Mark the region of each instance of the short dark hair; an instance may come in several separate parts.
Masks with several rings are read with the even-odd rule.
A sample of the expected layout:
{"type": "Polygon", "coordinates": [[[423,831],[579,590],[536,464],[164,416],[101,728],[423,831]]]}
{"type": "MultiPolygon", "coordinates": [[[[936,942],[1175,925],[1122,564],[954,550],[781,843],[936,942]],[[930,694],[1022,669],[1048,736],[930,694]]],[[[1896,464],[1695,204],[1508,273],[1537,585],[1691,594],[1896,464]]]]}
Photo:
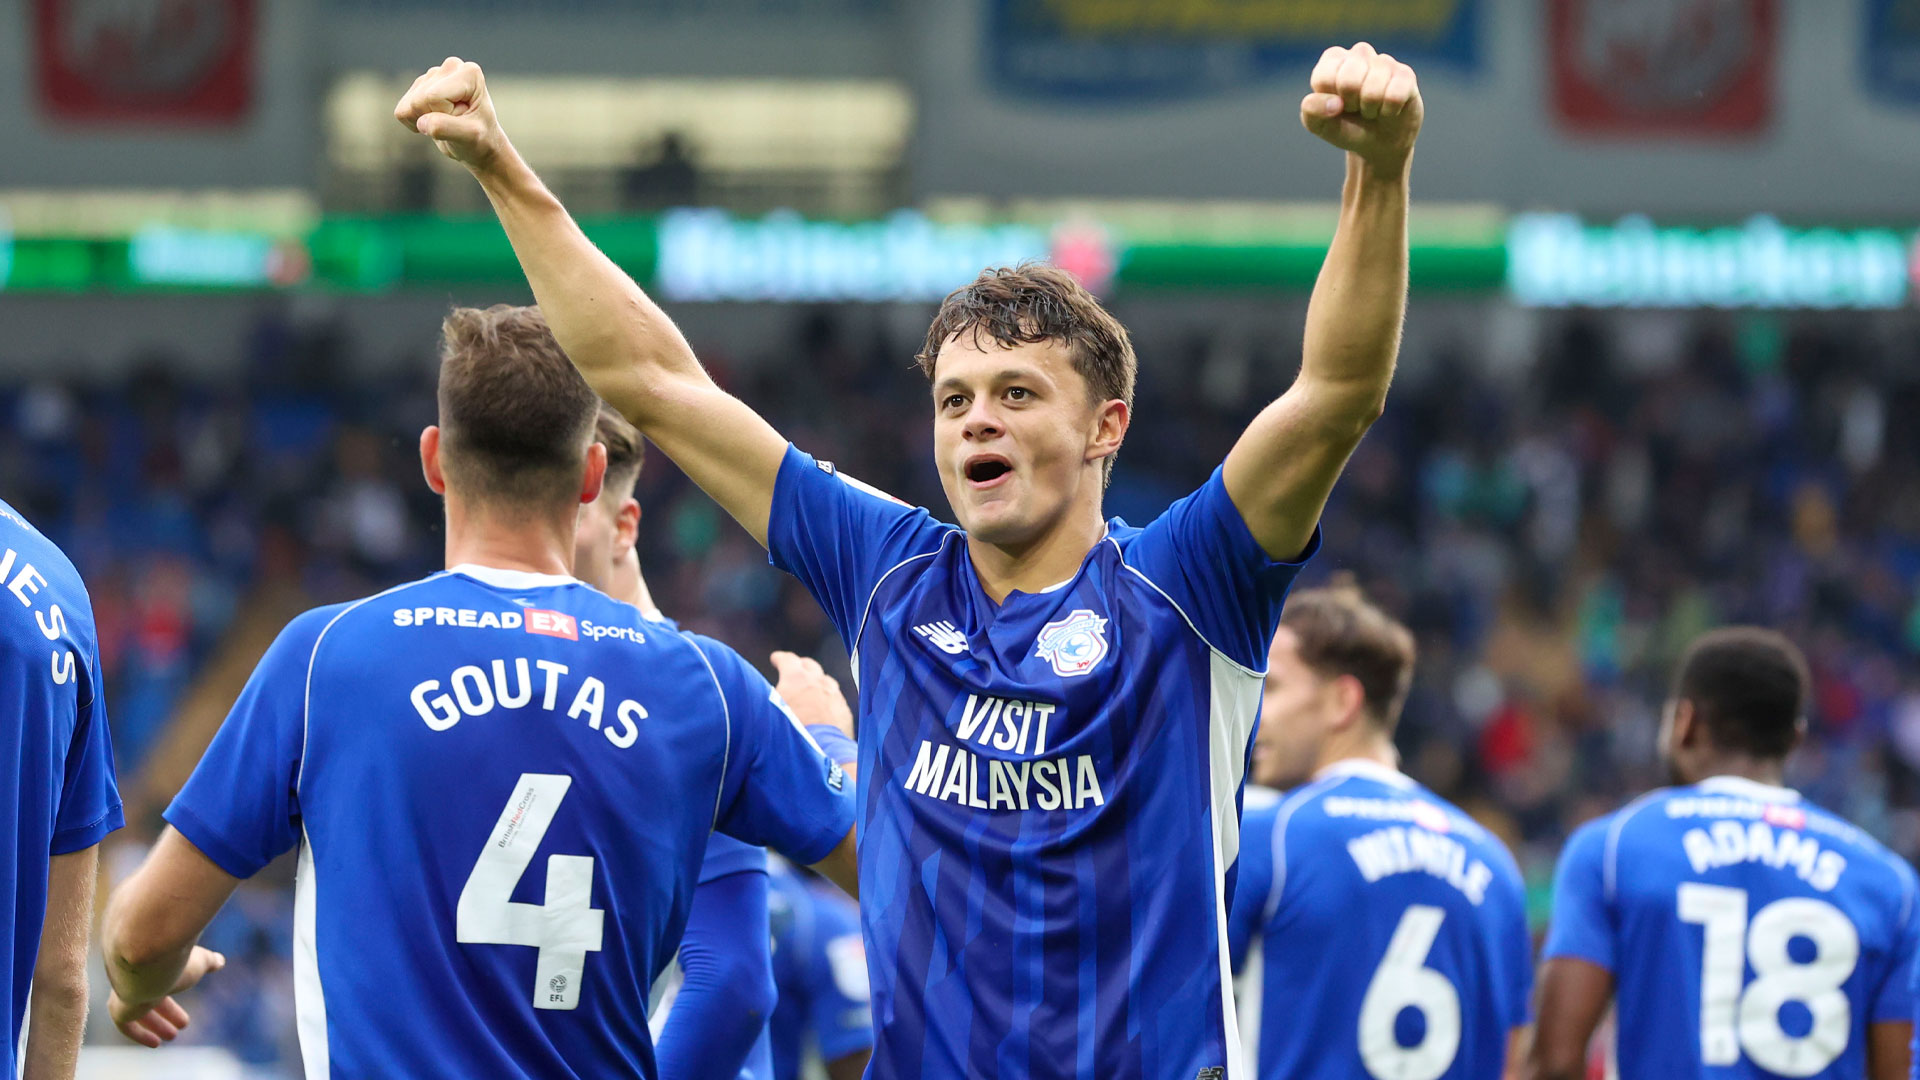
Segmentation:
{"type": "Polygon", "coordinates": [[[595,440],[606,447],[607,463],[603,488],[623,499],[632,494],[644,464],[646,444],[639,431],[611,406],[601,401],[595,427],[595,440]]]}
{"type": "Polygon", "coordinates": [[[1792,641],[1775,631],[1753,626],[1735,626],[1713,630],[1697,638],[1687,650],[1676,674],[1672,693],[1673,699],[1688,701],[1716,749],[1747,754],[1763,759],[1784,759],[1796,745],[1804,718],[1810,680],[1805,657],[1792,641]]]}
{"type": "Polygon", "coordinates": [[[1410,689],[1416,654],[1415,638],[1406,627],[1366,599],[1360,588],[1350,582],[1338,582],[1330,586],[1299,591],[1287,600],[1280,624],[1294,634],[1301,661],[1324,678],[1351,676],[1361,685],[1366,713],[1390,733],[1396,726],[1410,689]]]}
{"type": "Polygon", "coordinates": [[[539,505],[578,498],[576,485],[599,401],[556,342],[539,308],[498,305],[484,309],[454,308],[443,321],[437,397],[443,449],[443,468],[452,483],[474,496],[516,505],[539,505]]]}
{"type": "MultiPolygon", "coordinates": [[[[973,282],[946,296],[928,331],[924,346],[916,358],[923,373],[931,380],[942,345],[958,335],[968,335],[977,348],[983,335],[1002,348],[1054,340],[1069,350],[1075,370],[1086,380],[1093,403],[1117,399],[1132,407],[1138,365],[1128,332],[1075,277],[1052,265],[1028,262],[1017,266],[984,269],[973,282]]],[[[1111,476],[1112,457],[1106,460],[1104,474],[1111,476]]]]}

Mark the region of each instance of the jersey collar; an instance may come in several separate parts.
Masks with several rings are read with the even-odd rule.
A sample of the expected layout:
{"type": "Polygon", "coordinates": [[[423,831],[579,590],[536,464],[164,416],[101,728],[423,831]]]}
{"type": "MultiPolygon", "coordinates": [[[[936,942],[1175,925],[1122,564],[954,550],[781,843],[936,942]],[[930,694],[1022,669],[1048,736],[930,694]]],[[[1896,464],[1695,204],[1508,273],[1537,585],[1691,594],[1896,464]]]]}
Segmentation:
{"type": "Polygon", "coordinates": [[[1698,790],[1716,792],[1753,799],[1757,801],[1786,803],[1797,802],[1801,799],[1801,794],[1792,789],[1763,783],[1739,776],[1724,775],[1707,778],[1695,785],[1698,790]]]}
{"type": "Polygon", "coordinates": [[[498,588],[514,590],[560,586],[577,583],[577,579],[567,575],[543,574],[539,573],[490,567],[471,563],[464,563],[448,568],[448,572],[470,577],[484,584],[498,588]]]}
{"type": "Polygon", "coordinates": [[[1313,777],[1315,781],[1337,777],[1357,777],[1370,779],[1396,787],[1413,788],[1416,782],[1397,769],[1363,758],[1350,758],[1333,762],[1319,770],[1313,777]]]}

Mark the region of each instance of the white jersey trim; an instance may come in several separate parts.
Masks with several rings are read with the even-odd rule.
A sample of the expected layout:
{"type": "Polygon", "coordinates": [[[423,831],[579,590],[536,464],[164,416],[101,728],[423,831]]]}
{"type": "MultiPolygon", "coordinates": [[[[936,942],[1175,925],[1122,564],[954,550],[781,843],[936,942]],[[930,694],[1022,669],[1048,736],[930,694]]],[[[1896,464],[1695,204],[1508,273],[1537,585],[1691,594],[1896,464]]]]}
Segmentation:
{"type": "Polygon", "coordinates": [[[1125,552],[1112,537],[1108,535],[1103,542],[1113,544],[1122,566],[1147,584],[1171,606],[1186,624],[1190,630],[1214,655],[1243,673],[1264,680],[1266,673],[1248,667],[1240,663],[1208,639],[1198,628],[1192,619],[1176,601],[1150,577],[1141,570],[1126,561],[1125,552]]]}
{"type": "Polygon", "coordinates": [[[943,551],[949,539],[962,533],[958,530],[948,530],[937,547],[930,551],[911,556],[895,564],[877,578],[863,607],[861,618],[851,642],[850,655],[850,670],[857,691],[860,683],[860,667],[859,654],[865,628],[870,618],[871,609],[881,587],[892,574],[911,563],[923,559],[931,558],[943,551]]]}
{"type": "Polygon", "coordinates": [[[1273,864],[1272,881],[1263,909],[1263,922],[1271,919],[1277,911],[1284,892],[1287,874],[1286,837],[1291,818],[1296,811],[1327,791],[1345,781],[1347,776],[1322,776],[1297,789],[1284,798],[1276,815],[1271,843],[1273,864]]]}
{"type": "Polygon", "coordinates": [[[1792,803],[1801,801],[1802,796],[1799,792],[1787,787],[1767,784],[1747,778],[1733,775],[1718,775],[1701,781],[1694,786],[1699,791],[1728,794],[1763,802],[1792,803]]]}
{"type": "Polygon", "coordinates": [[[1237,799],[1244,779],[1246,749],[1259,710],[1263,677],[1249,672],[1215,649],[1210,665],[1209,771],[1215,920],[1221,996],[1226,1078],[1250,1075],[1238,1026],[1234,995],[1225,883],[1227,870],[1238,858],[1240,839],[1237,799]]]}
{"type": "Polygon", "coordinates": [[[1609,825],[1603,857],[1603,896],[1609,901],[1617,900],[1617,874],[1618,852],[1622,831],[1631,818],[1661,797],[1671,793],[1671,787],[1646,793],[1621,809],[1609,825]]]}
{"type": "Polygon", "coordinates": [[[438,579],[441,575],[437,574],[429,577],[401,584],[352,602],[335,614],[326,624],[317,636],[310,652],[303,692],[302,715],[302,739],[300,761],[296,773],[296,793],[303,782],[309,739],[311,700],[311,682],[319,648],[325,637],[341,619],[371,601],[438,579]]]}
{"type": "Polygon", "coordinates": [[[1330,763],[1315,773],[1313,779],[1358,777],[1372,780],[1392,787],[1410,790],[1418,789],[1416,782],[1398,769],[1364,758],[1347,758],[1330,763]]]}
{"type": "Polygon", "coordinates": [[[726,775],[730,764],[731,744],[731,723],[730,708],[725,697],[724,689],[711,662],[697,642],[687,641],[706,666],[721,704],[726,736],[720,779],[716,789],[716,798],[708,832],[713,831],[717,826],[719,805],[726,789],[726,775]]]}
{"type": "Polygon", "coordinates": [[[547,574],[486,566],[472,563],[464,563],[449,568],[446,572],[465,576],[490,586],[506,589],[526,589],[561,586],[580,583],[577,578],[569,575],[547,574]]]}
{"type": "Polygon", "coordinates": [[[317,881],[311,840],[303,825],[300,841],[295,898],[293,958],[297,1031],[306,1080],[330,1080],[331,1076],[326,1008],[318,964],[316,932],[317,918],[317,881]]]}

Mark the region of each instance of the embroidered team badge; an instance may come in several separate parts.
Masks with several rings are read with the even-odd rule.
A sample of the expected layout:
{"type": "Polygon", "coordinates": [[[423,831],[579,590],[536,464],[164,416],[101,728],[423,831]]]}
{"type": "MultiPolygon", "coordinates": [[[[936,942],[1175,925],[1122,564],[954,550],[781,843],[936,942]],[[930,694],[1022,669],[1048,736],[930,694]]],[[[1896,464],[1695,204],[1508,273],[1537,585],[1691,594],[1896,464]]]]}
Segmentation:
{"type": "Polygon", "coordinates": [[[1037,637],[1035,656],[1047,660],[1055,674],[1064,677],[1087,675],[1107,654],[1109,646],[1104,630],[1108,620],[1087,609],[1077,609],[1063,618],[1046,625],[1037,637]]]}

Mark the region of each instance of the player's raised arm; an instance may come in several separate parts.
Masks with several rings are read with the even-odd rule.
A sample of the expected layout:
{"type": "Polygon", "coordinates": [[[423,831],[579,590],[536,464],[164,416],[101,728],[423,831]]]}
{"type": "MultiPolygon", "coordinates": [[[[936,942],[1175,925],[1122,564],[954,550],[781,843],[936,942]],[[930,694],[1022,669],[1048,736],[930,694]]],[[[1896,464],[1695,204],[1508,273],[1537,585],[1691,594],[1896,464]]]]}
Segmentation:
{"type": "Polygon", "coordinates": [[[1382,410],[1399,345],[1407,287],[1408,170],[1424,110],[1412,68],[1360,43],[1349,49],[1329,48],[1313,71],[1300,119],[1308,131],[1346,152],[1346,170],[1338,225],[1309,304],[1300,374],[1292,387],[1255,419],[1226,458],[1224,479],[1231,498],[1262,547],[1274,558],[1290,559],[1306,548],[1333,484],[1351,453],[1382,410]]]}
{"type": "Polygon", "coordinates": [[[443,153],[466,166],[479,181],[495,209],[556,339],[596,392],[617,408],[764,545],[774,484],[786,442],[762,417],[713,383],[674,324],[627,274],[596,248],[511,145],[498,121],[479,65],[451,58],[419,77],[395,109],[396,119],[433,140],[443,153]]]}

